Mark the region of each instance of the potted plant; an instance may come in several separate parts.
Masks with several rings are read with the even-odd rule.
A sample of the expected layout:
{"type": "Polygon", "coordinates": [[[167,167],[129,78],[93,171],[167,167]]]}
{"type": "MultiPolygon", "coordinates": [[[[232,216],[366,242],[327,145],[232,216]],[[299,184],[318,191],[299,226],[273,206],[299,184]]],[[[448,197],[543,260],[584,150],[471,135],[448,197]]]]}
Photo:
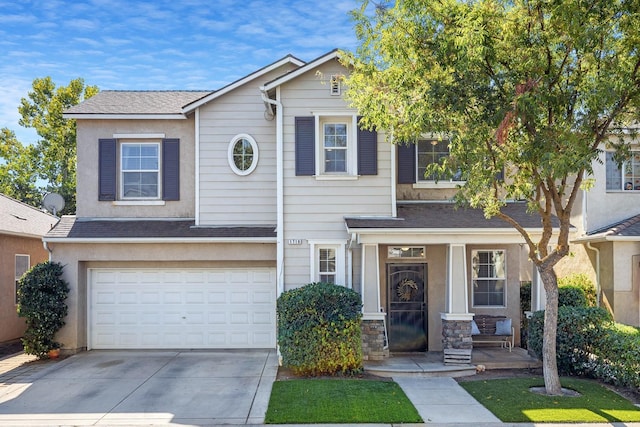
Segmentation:
{"type": "Polygon", "coordinates": [[[22,339],[25,353],[35,355],[41,358],[47,357],[50,350],[58,350],[59,356],[60,344],[54,340],[56,332],[65,324],[64,319],[69,311],[65,302],[69,292],[68,283],[61,279],[63,268],[61,264],[48,261],[36,265],[23,275],[19,281],[18,292],[18,315],[26,319],[27,328],[22,339]]]}

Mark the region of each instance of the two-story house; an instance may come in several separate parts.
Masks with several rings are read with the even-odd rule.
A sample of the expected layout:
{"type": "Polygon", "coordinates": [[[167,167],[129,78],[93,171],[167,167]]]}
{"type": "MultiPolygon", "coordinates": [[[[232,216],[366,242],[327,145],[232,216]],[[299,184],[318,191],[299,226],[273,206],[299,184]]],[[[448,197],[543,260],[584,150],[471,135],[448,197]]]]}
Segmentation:
{"type": "MultiPolygon", "coordinates": [[[[65,112],[65,117],[77,120],[78,176],[76,216],[66,217],[44,238],[54,260],[65,264],[65,278],[71,285],[67,323],[57,338],[68,351],[87,349],[200,348],[274,348],[276,344],[276,299],[282,292],[317,280],[355,288],[362,296],[365,357],[380,358],[392,351],[436,351],[459,345],[461,325],[469,330],[474,313],[505,315],[512,319],[519,342],[519,286],[522,279],[531,277],[531,265],[522,254],[523,238],[503,220],[485,219],[481,211],[455,208],[450,200],[459,182],[436,182],[424,174],[426,165],[448,155],[448,142],[430,135],[410,146],[389,144],[384,134],[359,128],[359,114],[345,102],[342,76],[348,73],[335,50],[307,63],[290,55],[214,92],[174,91],[104,91],[65,112]]],[[[514,202],[506,208],[533,234],[540,232],[540,219],[526,213],[526,205],[514,202]]]]}

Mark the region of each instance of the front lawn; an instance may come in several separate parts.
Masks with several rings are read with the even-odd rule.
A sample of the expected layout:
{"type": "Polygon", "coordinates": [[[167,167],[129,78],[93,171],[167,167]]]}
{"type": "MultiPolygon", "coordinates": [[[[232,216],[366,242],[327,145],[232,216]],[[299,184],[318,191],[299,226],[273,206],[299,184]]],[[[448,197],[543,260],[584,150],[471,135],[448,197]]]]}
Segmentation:
{"type": "Polygon", "coordinates": [[[422,419],[399,385],[391,381],[347,379],[294,379],[296,380],[276,381],[273,385],[270,401],[264,421],[269,424],[354,423],[421,423],[422,419]]]}
{"type": "Polygon", "coordinates": [[[519,378],[473,381],[462,382],[459,384],[503,422],[532,422],[536,423],[549,422],[569,422],[573,423],[588,422],[640,422],[640,409],[626,399],[593,381],[575,378],[562,377],[561,381],[562,387],[579,392],[579,397],[552,397],[531,392],[530,387],[544,387],[543,378],[519,378]]]}

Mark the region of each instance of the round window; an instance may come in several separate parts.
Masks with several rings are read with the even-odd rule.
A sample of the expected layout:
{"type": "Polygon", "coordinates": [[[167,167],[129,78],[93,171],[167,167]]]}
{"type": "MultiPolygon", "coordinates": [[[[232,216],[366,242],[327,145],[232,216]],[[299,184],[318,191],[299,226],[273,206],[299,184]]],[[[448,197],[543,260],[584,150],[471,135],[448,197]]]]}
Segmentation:
{"type": "Polygon", "coordinates": [[[250,135],[244,134],[239,134],[232,139],[229,145],[228,154],[230,166],[234,173],[241,175],[248,175],[254,170],[257,165],[258,159],[258,148],[256,142],[250,135]]]}

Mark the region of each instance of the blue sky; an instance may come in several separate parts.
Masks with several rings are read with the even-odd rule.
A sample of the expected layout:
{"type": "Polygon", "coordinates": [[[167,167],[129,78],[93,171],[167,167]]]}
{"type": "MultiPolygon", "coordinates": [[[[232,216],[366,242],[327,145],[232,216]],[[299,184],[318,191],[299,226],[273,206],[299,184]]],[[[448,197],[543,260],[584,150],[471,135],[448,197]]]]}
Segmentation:
{"type": "Polygon", "coordinates": [[[301,0],[90,0],[0,1],[0,127],[12,129],[23,143],[32,143],[38,138],[35,133],[18,125],[19,115],[17,110],[21,97],[26,97],[35,78],[50,76],[57,86],[66,85],[74,78],[82,77],[86,84],[96,85],[102,90],[128,90],[217,89],[290,53],[307,62],[335,48],[353,50],[356,46],[356,40],[349,12],[360,5],[358,0],[309,1],[301,0]]]}

